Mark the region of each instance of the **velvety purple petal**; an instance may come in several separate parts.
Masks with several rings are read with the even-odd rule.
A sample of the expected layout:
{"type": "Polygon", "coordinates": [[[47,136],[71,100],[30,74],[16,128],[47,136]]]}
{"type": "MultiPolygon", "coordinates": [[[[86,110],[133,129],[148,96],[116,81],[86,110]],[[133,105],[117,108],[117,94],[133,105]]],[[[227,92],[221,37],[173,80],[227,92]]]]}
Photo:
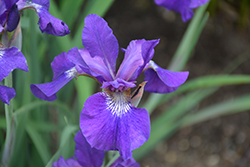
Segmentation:
{"type": "Polygon", "coordinates": [[[83,29],[82,35],[82,39],[83,45],[89,52],[92,57],[97,57],[95,56],[101,57],[101,58],[105,64],[112,76],[114,76],[116,65],[116,59],[118,55],[119,49],[118,41],[117,40],[113,33],[112,29],[110,28],[105,20],[99,16],[95,14],[89,14],[85,19],[85,25],[83,29]]]}
{"type": "Polygon", "coordinates": [[[61,155],[59,159],[59,160],[54,162],[52,166],[53,167],[84,167],[80,165],[77,160],[76,160],[72,158],[65,160],[61,155]]]}
{"type": "Polygon", "coordinates": [[[5,103],[9,105],[9,101],[13,98],[14,98],[16,94],[14,88],[12,88],[0,85],[0,99],[1,99],[3,103],[5,103]]]}
{"type": "Polygon", "coordinates": [[[113,92],[112,95],[106,92],[102,92],[93,95],[88,98],[84,104],[84,107],[81,113],[80,118],[80,128],[83,134],[91,146],[101,150],[118,150],[123,158],[127,159],[132,157],[132,150],[133,150],[139,147],[148,140],[150,132],[150,123],[149,116],[148,112],[144,109],[136,108],[131,105],[127,96],[124,92],[113,92]]]}
{"type": "Polygon", "coordinates": [[[4,29],[4,28],[1,24],[0,27],[0,34],[4,29]]]}
{"type": "Polygon", "coordinates": [[[10,47],[12,48],[0,48],[0,81],[9,75],[9,73],[13,71],[15,68],[23,70],[27,72],[28,70],[28,68],[26,60],[24,56],[20,50],[19,52],[19,49],[15,47],[10,47]]]}
{"type": "Polygon", "coordinates": [[[126,160],[124,160],[120,155],[120,157],[116,159],[117,160],[113,162],[110,167],[140,167],[140,165],[133,159],[135,158],[130,158],[126,160]]]}
{"type": "Polygon", "coordinates": [[[89,68],[92,72],[91,74],[92,76],[102,78],[99,80],[101,84],[102,83],[105,81],[109,81],[113,80],[113,78],[109,70],[105,64],[102,58],[97,56],[96,57],[92,57],[87,49],[79,49],[79,51],[83,60],[85,61],[89,68]]]}
{"type": "Polygon", "coordinates": [[[75,77],[76,77],[77,73],[75,69],[76,68],[73,68],[69,70],[64,72],[64,73],[59,76],[54,80],[52,82],[40,84],[31,84],[30,87],[33,94],[38,98],[48,101],[52,101],[56,99],[56,93],[65,85],[72,79],[75,77]]]}
{"type": "Polygon", "coordinates": [[[8,10],[12,8],[12,6],[19,0],[2,0],[1,4],[2,3],[5,3],[6,7],[8,10]]]}
{"type": "Polygon", "coordinates": [[[41,32],[43,32],[54,35],[58,36],[62,36],[66,35],[70,33],[70,31],[68,27],[62,20],[58,19],[50,14],[48,10],[49,5],[48,2],[50,1],[46,0],[33,0],[32,2],[26,1],[26,3],[25,7],[31,7],[35,8],[39,18],[39,22],[38,22],[41,32]]]}
{"type": "Polygon", "coordinates": [[[90,144],[87,142],[85,138],[80,131],[78,131],[74,138],[76,145],[75,144],[76,149],[75,152],[75,156],[77,159],[77,160],[82,167],[101,167],[102,164],[104,159],[105,153],[104,151],[95,149],[96,148],[91,148],[90,144]]]}
{"type": "Polygon", "coordinates": [[[159,39],[157,40],[150,40],[146,41],[146,39],[144,43],[142,43],[141,48],[141,54],[143,59],[143,63],[142,65],[138,67],[129,80],[129,81],[133,81],[137,79],[137,78],[142,72],[147,63],[153,58],[154,54],[154,47],[159,43],[159,39]]]}
{"type": "Polygon", "coordinates": [[[43,7],[48,11],[49,11],[50,1],[48,0],[33,0],[30,2],[41,5],[43,7]]]}
{"type": "Polygon", "coordinates": [[[209,1],[211,0],[191,0],[191,2],[189,6],[191,8],[196,8],[205,4],[209,1]]]}
{"type": "Polygon", "coordinates": [[[26,0],[20,0],[15,4],[19,7],[18,8],[19,11],[24,8],[25,4],[26,4],[26,0]]]}
{"type": "Polygon", "coordinates": [[[193,14],[193,12],[190,6],[191,2],[191,0],[155,0],[155,2],[157,5],[162,6],[169,10],[173,10],[177,12],[181,13],[183,21],[186,21],[192,18],[193,14]]]}
{"type": "Polygon", "coordinates": [[[130,42],[125,52],[125,55],[121,65],[120,66],[118,71],[116,77],[122,78],[124,80],[128,80],[138,67],[143,65],[144,61],[142,55],[142,47],[141,49],[142,44],[147,40],[143,39],[141,40],[134,40],[130,42]]]}
{"type": "Polygon", "coordinates": [[[145,91],[147,91],[157,93],[169,93],[174,91],[178,89],[178,87],[186,81],[188,77],[189,73],[190,72],[175,72],[164,69],[163,69],[157,65],[152,61],[150,63],[150,68],[145,71],[145,81],[148,81],[145,87],[145,91]]]}
{"type": "Polygon", "coordinates": [[[101,88],[105,88],[110,87],[111,92],[112,91],[115,91],[115,89],[119,89],[121,91],[128,90],[126,89],[131,88],[137,86],[133,83],[135,82],[129,82],[122,80],[124,79],[118,78],[113,81],[105,82],[104,82],[101,88]]]}
{"type": "MultiPolygon", "coordinates": [[[[51,65],[53,72],[53,80],[54,80],[61,75],[66,71],[71,69],[76,65],[69,60],[66,52],[62,52],[62,53],[55,57],[51,64],[51,65]]],[[[72,48],[69,52],[72,50],[73,51],[77,48],[72,48]]]]}
{"type": "Polygon", "coordinates": [[[16,4],[14,4],[10,10],[8,15],[7,26],[7,31],[11,32],[16,29],[17,26],[19,22],[20,17],[19,16],[19,12],[16,4]]]}

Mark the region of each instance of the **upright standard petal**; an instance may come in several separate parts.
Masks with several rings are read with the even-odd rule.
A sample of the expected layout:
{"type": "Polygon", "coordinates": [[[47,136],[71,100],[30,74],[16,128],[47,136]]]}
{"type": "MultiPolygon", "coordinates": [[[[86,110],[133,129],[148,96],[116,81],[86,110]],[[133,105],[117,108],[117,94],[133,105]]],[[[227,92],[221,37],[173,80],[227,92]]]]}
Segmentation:
{"type": "Polygon", "coordinates": [[[19,14],[18,8],[16,4],[14,4],[9,11],[7,23],[7,31],[11,32],[16,29],[16,28],[18,24],[20,19],[19,14]]]}
{"type": "Polygon", "coordinates": [[[114,78],[114,76],[116,65],[116,59],[118,55],[119,49],[118,41],[117,40],[113,33],[112,29],[108,26],[107,22],[102,18],[95,14],[89,14],[85,19],[85,25],[83,29],[82,35],[82,39],[83,45],[89,52],[92,57],[96,57],[97,56],[102,58],[103,60],[112,77],[114,78]]]}
{"type": "Polygon", "coordinates": [[[133,81],[137,79],[138,77],[142,72],[144,68],[147,64],[152,59],[154,55],[154,47],[159,43],[159,39],[157,40],[149,40],[142,43],[141,48],[141,55],[143,59],[143,64],[136,69],[136,70],[130,78],[129,81],[133,81]]]}
{"type": "Polygon", "coordinates": [[[104,159],[105,153],[104,151],[95,149],[96,148],[91,148],[90,144],[87,142],[85,138],[80,131],[78,131],[74,139],[76,144],[75,147],[75,156],[77,159],[77,160],[82,167],[101,167],[102,164],[104,159]]]}
{"type": "Polygon", "coordinates": [[[126,160],[132,157],[132,150],[133,150],[139,147],[148,140],[150,132],[150,123],[149,116],[148,112],[144,109],[137,108],[132,106],[128,100],[129,100],[126,94],[128,92],[103,92],[92,95],[88,98],[84,104],[84,107],[81,113],[80,118],[80,128],[83,134],[91,146],[101,150],[118,150],[121,156],[126,160]]]}
{"type": "Polygon", "coordinates": [[[3,103],[5,103],[9,105],[9,101],[13,98],[14,98],[16,94],[14,88],[12,88],[0,85],[0,99],[1,99],[3,103]]]}
{"type": "Polygon", "coordinates": [[[54,35],[58,36],[62,36],[66,35],[70,33],[70,31],[67,25],[61,20],[56,18],[49,13],[49,0],[34,0],[32,1],[26,0],[26,5],[23,7],[30,7],[34,8],[37,13],[39,17],[39,22],[38,22],[41,32],[43,32],[54,35]]]}
{"type": "Polygon", "coordinates": [[[163,69],[156,64],[152,61],[150,61],[148,68],[144,73],[145,73],[145,81],[147,81],[147,83],[145,87],[145,91],[147,91],[155,93],[169,93],[174,91],[178,89],[178,87],[186,81],[188,77],[189,73],[190,72],[175,72],[164,69],[163,69]]]}
{"type": "Polygon", "coordinates": [[[126,50],[125,51],[125,55],[121,65],[120,66],[116,76],[116,78],[121,78],[124,80],[129,80],[132,75],[138,67],[143,65],[144,61],[142,55],[142,44],[147,40],[143,39],[141,40],[134,40],[130,42],[126,50]]]}
{"type": "Polygon", "coordinates": [[[80,67],[85,68],[81,65],[84,61],[86,63],[89,70],[89,72],[85,72],[90,75],[91,75],[97,79],[101,84],[105,81],[108,81],[112,80],[112,77],[109,71],[109,70],[106,66],[101,57],[91,57],[91,56],[87,49],[79,49],[79,51],[80,55],[82,56],[77,59],[76,55],[74,58],[70,58],[72,61],[73,62],[80,66],[80,67]]]}
{"type": "MultiPolygon", "coordinates": [[[[53,70],[54,77],[52,82],[41,84],[32,84],[30,87],[33,94],[37,97],[44,100],[51,101],[55,100],[57,98],[56,95],[57,92],[72,79],[75,77],[77,77],[78,73],[75,67],[75,64],[74,64],[68,59],[67,54],[69,53],[64,52],[57,56],[56,56],[51,64],[51,66],[53,70]]],[[[74,50],[74,49],[75,48],[71,49],[74,50]]]]}

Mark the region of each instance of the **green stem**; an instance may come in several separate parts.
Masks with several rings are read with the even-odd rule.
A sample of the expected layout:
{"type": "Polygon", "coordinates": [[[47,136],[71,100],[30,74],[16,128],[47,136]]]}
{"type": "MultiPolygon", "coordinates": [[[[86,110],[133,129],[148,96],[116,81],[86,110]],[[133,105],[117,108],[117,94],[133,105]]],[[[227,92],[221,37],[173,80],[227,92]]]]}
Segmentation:
{"type": "MultiPolygon", "coordinates": [[[[14,101],[10,100],[9,105],[5,104],[5,108],[6,126],[6,134],[5,145],[4,149],[3,154],[1,165],[4,167],[8,165],[8,162],[11,156],[12,152],[12,146],[14,139],[13,133],[12,131],[14,127],[14,123],[12,119],[13,109],[13,102],[14,101]]],[[[12,73],[10,73],[8,77],[6,77],[4,81],[4,85],[8,87],[12,87],[12,73]]]]}

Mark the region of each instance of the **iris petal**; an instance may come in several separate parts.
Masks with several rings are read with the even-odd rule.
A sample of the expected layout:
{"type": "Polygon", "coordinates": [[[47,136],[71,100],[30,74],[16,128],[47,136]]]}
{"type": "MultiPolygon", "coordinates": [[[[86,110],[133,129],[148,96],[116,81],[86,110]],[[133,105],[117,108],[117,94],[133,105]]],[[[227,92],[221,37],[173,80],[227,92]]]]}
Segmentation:
{"type": "Polygon", "coordinates": [[[57,98],[56,93],[65,85],[72,79],[77,76],[77,72],[75,68],[69,69],[71,70],[66,71],[54,80],[52,82],[40,84],[31,84],[30,87],[33,94],[37,97],[44,100],[48,101],[52,101],[56,99],[57,98]]]}
{"type": "Polygon", "coordinates": [[[105,154],[105,152],[101,150],[98,150],[94,148],[91,148],[91,147],[88,142],[87,142],[85,138],[80,131],[78,131],[74,138],[76,145],[75,144],[76,149],[75,152],[75,156],[77,159],[77,160],[82,167],[88,166],[91,167],[99,167],[102,165],[105,154]]]}
{"type": "Polygon", "coordinates": [[[101,58],[105,64],[111,75],[114,76],[114,74],[116,66],[116,59],[118,55],[119,47],[118,42],[116,38],[113,34],[113,33],[112,29],[108,26],[107,22],[102,18],[95,14],[89,14],[85,19],[85,25],[83,29],[82,35],[82,39],[83,45],[89,52],[92,57],[97,57],[95,56],[101,57],[101,58]]]}
{"type": "MultiPolygon", "coordinates": [[[[95,57],[91,57],[90,53],[85,49],[79,49],[79,53],[81,54],[81,59],[85,61],[88,66],[88,67],[90,70],[90,74],[98,79],[100,83],[103,83],[104,81],[108,81],[112,80],[112,77],[109,71],[109,70],[105,64],[102,58],[97,56],[95,57]]],[[[78,62],[80,62],[79,60],[78,62]]]]}
{"type": "Polygon", "coordinates": [[[191,8],[196,8],[205,4],[209,1],[211,0],[191,0],[191,2],[189,6],[191,8]]]}
{"type": "Polygon", "coordinates": [[[17,26],[19,22],[20,17],[19,16],[19,12],[16,4],[14,4],[10,10],[8,15],[7,26],[7,31],[11,32],[16,29],[17,26]]]}
{"type": "Polygon", "coordinates": [[[26,60],[24,56],[20,50],[19,52],[19,49],[15,47],[10,47],[12,48],[0,48],[0,81],[9,75],[10,71],[11,73],[15,68],[23,70],[27,72],[28,70],[28,68],[26,60]]]}
{"type": "Polygon", "coordinates": [[[142,55],[142,47],[141,49],[142,44],[147,40],[143,39],[141,40],[134,40],[130,42],[125,52],[125,55],[121,65],[120,66],[116,76],[123,79],[124,80],[128,80],[135,71],[139,66],[143,65],[144,61],[142,55]]]}
{"type": "Polygon", "coordinates": [[[182,20],[185,22],[192,18],[193,14],[192,8],[195,8],[199,6],[203,5],[210,0],[155,0],[155,3],[160,6],[162,6],[169,10],[173,10],[180,13],[182,16],[182,20]]]}
{"type": "Polygon", "coordinates": [[[116,158],[116,162],[115,160],[110,167],[140,167],[140,165],[133,159],[135,158],[130,158],[126,160],[125,160],[120,156],[117,160],[116,158]]]}
{"type": "MultiPolygon", "coordinates": [[[[86,138],[90,145],[95,148],[108,151],[111,150],[118,150],[123,158],[127,159],[132,157],[132,150],[133,150],[141,146],[149,138],[150,130],[150,122],[148,112],[144,109],[134,107],[126,100],[126,96],[116,94],[112,97],[106,92],[101,92],[103,93],[98,93],[91,96],[86,100],[85,104],[80,116],[80,128],[83,134],[86,138]]],[[[117,92],[122,94],[123,92],[117,92]]]]}
{"type": "Polygon", "coordinates": [[[189,72],[175,72],[164,69],[160,67],[152,61],[150,61],[149,69],[148,69],[144,72],[145,74],[145,81],[148,81],[145,87],[145,91],[147,91],[157,93],[169,93],[174,91],[178,89],[179,86],[185,82],[189,74],[189,72]]]}
{"type": "Polygon", "coordinates": [[[78,161],[72,158],[66,160],[61,156],[60,156],[59,160],[54,162],[52,166],[53,167],[82,167],[78,162],[78,161]]]}
{"type": "Polygon", "coordinates": [[[13,98],[14,98],[16,94],[14,88],[12,88],[0,85],[0,99],[1,99],[3,103],[5,103],[9,105],[9,101],[13,98]]]}
{"type": "Polygon", "coordinates": [[[144,43],[142,43],[141,48],[141,55],[143,59],[143,64],[136,69],[136,70],[130,78],[129,81],[133,81],[137,79],[138,77],[142,72],[147,63],[153,58],[154,52],[154,48],[159,42],[159,40],[150,40],[146,41],[146,39],[144,43]]]}
{"type": "MultiPolygon", "coordinates": [[[[53,80],[54,80],[61,75],[66,71],[71,69],[76,65],[69,60],[67,54],[69,53],[63,52],[62,53],[55,57],[51,64],[51,65],[53,72],[53,80]]],[[[69,52],[72,50],[74,50],[74,48],[72,48],[69,52]]]]}

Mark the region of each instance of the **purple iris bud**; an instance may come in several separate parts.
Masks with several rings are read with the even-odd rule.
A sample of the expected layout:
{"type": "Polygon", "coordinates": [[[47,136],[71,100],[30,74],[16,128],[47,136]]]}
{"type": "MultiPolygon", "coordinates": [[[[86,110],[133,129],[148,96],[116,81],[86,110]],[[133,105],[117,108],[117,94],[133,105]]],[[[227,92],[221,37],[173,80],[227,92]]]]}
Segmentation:
{"type": "Polygon", "coordinates": [[[70,33],[70,31],[67,25],[61,20],[56,18],[49,13],[49,6],[50,1],[48,0],[35,0],[31,1],[27,0],[2,0],[0,6],[0,32],[2,32],[4,28],[6,21],[7,23],[7,31],[11,31],[15,30],[19,22],[19,11],[28,8],[33,8],[36,12],[39,18],[39,22],[38,22],[40,30],[43,32],[54,35],[58,36],[62,36],[66,35],[70,33]]]}
{"type": "MultiPolygon", "coordinates": [[[[13,71],[15,69],[19,69],[23,70],[27,72],[28,70],[28,68],[26,60],[22,53],[20,52],[18,48],[14,47],[10,47],[12,48],[0,48],[0,82],[9,75],[9,73],[13,71]]],[[[0,98],[4,103],[9,104],[10,99],[12,99],[15,95],[15,89],[0,85],[0,98]]]]}
{"type": "Polygon", "coordinates": [[[33,1],[26,0],[26,3],[24,7],[30,7],[34,8],[37,13],[37,14],[39,17],[39,22],[38,22],[41,32],[43,32],[54,35],[58,36],[62,36],[66,35],[70,33],[70,31],[67,25],[61,20],[56,18],[49,13],[49,6],[50,1],[48,0],[31,0],[33,1]]]}
{"type": "Polygon", "coordinates": [[[52,166],[53,167],[101,167],[102,163],[103,163],[104,155],[105,155],[104,151],[98,150],[94,148],[91,148],[91,147],[84,137],[80,131],[78,131],[74,139],[76,144],[75,147],[75,155],[72,157],[66,160],[62,157],[59,158],[59,160],[54,162],[52,166]]]}
{"type": "Polygon", "coordinates": [[[162,6],[167,9],[169,10],[173,10],[180,13],[182,16],[183,21],[185,22],[192,18],[193,14],[193,13],[192,9],[203,5],[209,1],[210,0],[155,0],[155,3],[160,6],[162,6]]]}
{"type": "Polygon", "coordinates": [[[70,75],[65,75],[66,71],[75,68],[78,74],[90,76],[102,84],[103,92],[97,93],[89,97],[84,104],[80,117],[80,128],[82,133],[85,137],[90,146],[100,150],[117,150],[123,159],[128,161],[132,156],[132,151],[138,148],[149,139],[150,131],[150,121],[148,112],[143,108],[136,108],[143,94],[144,87],[149,87],[148,91],[159,93],[168,93],[175,90],[186,81],[189,72],[175,72],[167,71],[150,62],[154,54],[154,48],[159,42],[159,40],[146,40],[144,39],[131,41],[126,49],[122,49],[125,53],[124,60],[115,74],[116,60],[118,54],[119,46],[116,38],[113,34],[112,30],[108,25],[106,21],[97,15],[92,14],[85,17],[85,27],[83,28],[82,39],[85,49],[78,49],[74,48],[62,57],[62,63],[54,63],[53,70],[58,69],[58,80],[55,76],[52,82],[38,85],[31,86],[32,92],[38,97],[43,99],[43,95],[49,98],[55,94],[67,81],[76,76],[70,75]],[[146,77],[144,82],[131,94],[131,88],[136,86],[136,79],[141,73],[150,68],[154,69],[156,74],[149,73],[145,73],[146,77]],[[61,66],[67,62],[69,66],[62,68],[61,66]],[[155,86],[158,89],[150,89],[155,86]]]}

